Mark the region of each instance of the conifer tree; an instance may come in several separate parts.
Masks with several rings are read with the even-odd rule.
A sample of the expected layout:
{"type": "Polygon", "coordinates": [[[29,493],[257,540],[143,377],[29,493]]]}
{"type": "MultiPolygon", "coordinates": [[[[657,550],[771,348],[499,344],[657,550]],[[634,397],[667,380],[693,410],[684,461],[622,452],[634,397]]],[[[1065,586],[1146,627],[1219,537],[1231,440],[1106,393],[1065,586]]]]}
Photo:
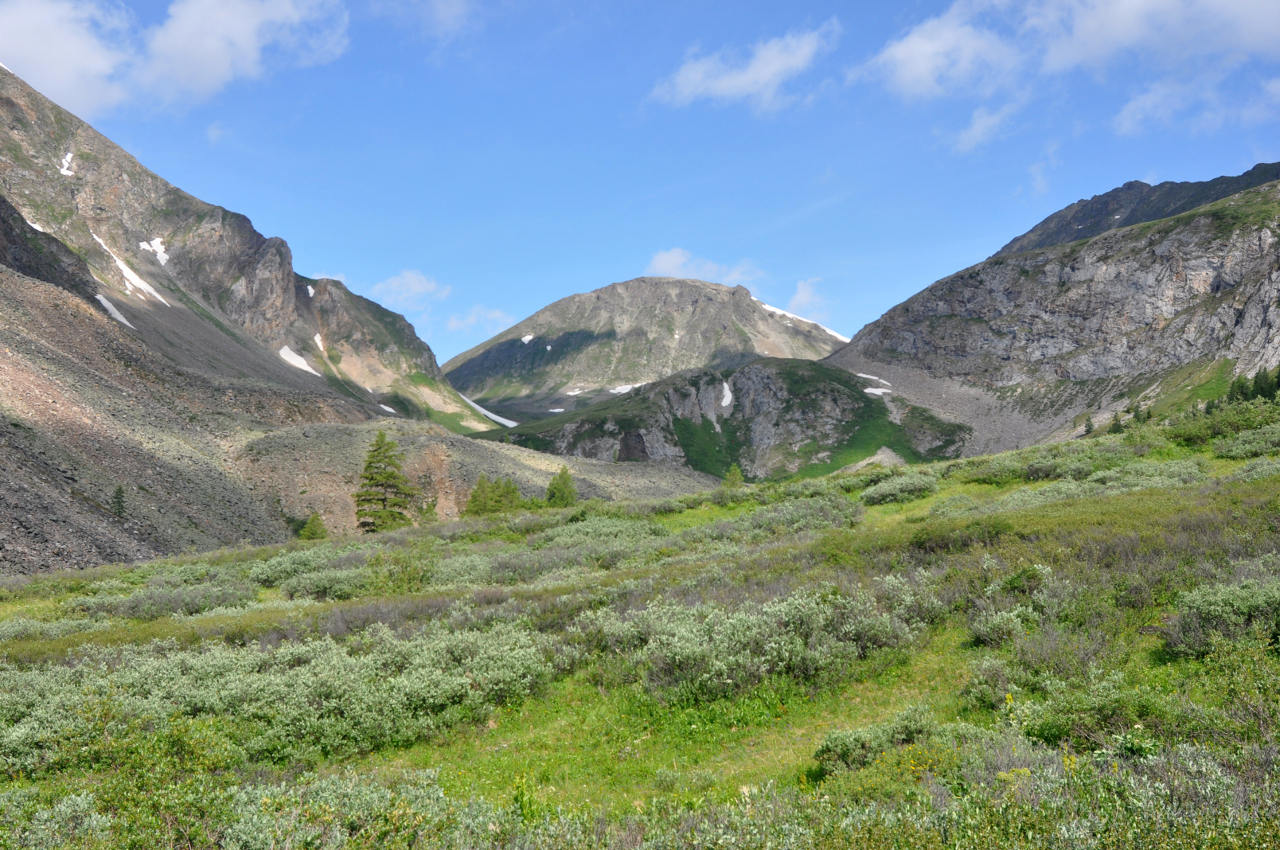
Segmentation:
{"type": "Polygon", "coordinates": [[[728,469],[722,481],[722,486],[727,489],[735,489],[742,486],[745,480],[739,465],[735,462],[728,469]]]}
{"type": "Polygon", "coordinates": [[[1241,374],[1235,378],[1230,385],[1227,396],[1228,401],[1240,401],[1247,400],[1251,397],[1253,386],[1249,378],[1241,374]]]}
{"type": "Polygon", "coordinates": [[[1085,421],[1084,426],[1083,432],[1085,435],[1089,435],[1093,433],[1095,427],[1091,416],[1088,416],[1085,421]]]}
{"type": "Polygon", "coordinates": [[[1254,376],[1251,389],[1251,395],[1255,398],[1262,398],[1270,400],[1275,398],[1277,391],[1277,386],[1276,377],[1272,374],[1270,370],[1264,368],[1259,370],[1254,376]]]}
{"type": "Polygon", "coordinates": [[[1120,418],[1119,412],[1118,411],[1113,414],[1113,417],[1108,429],[1108,433],[1113,434],[1118,434],[1124,432],[1124,425],[1120,418]]]}
{"type": "Polygon", "coordinates": [[[577,499],[576,488],[567,466],[562,465],[559,470],[549,483],[546,494],[546,502],[551,507],[568,507],[576,503],[577,499]]]}
{"type": "Polygon", "coordinates": [[[355,502],[358,527],[365,533],[373,533],[411,525],[410,510],[416,491],[402,471],[403,454],[397,451],[397,444],[387,438],[384,431],[379,431],[368,451],[358,490],[352,495],[355,502]]]}
{"type": "Polygon", "coordinates": [[[327,528],[324,523],[322,518],[318,512],[312,512],[304,525],[299,529],[298,534],[299,539],[306,540],[317,540],[327,538],[327,528]]]}
{"type": "Polygon", "coordinates": [[[110,509],[113,514],[118,517],[123,518],[126,512],[126,508],[123,487],[118,485],[113,492],[110,503],[110,509]]]}

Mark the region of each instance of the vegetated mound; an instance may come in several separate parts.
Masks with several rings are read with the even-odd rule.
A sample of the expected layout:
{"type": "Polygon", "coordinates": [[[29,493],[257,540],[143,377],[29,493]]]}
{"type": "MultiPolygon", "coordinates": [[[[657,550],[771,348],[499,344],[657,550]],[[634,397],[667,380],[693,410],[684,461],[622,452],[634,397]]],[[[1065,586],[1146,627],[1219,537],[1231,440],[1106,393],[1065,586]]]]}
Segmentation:
{"type": "Polygon", "coordinates": [[[603,846],[888,847],[1008,846],[1039,850],[1067,847],[1272,848],[1280,831],[1280,655],[1275,650],[1280,612],[1280,440],[1272,440],[1280,406],[1263,398],[1225,402],[1203,415],[999,455],[707,491],[685,497],[512,512],[305,545],[248,548],[0,583],[0,766],[0,845],[145,847],[394,846],[508,846],[584,850],[603,846]],[[1268,458],[1234,460],[1240,439],[1268,458]]]}
{"type": "Polygon", "coordinates": [[[1122,186],[1086,200],[1081,200],[1049,216],[1026,233],[1012,240],[999,251],[996,256],[1016,254],[1093,237],[1107,231],[1174,216],[1263,184],[1280,179],[1280,163],[1262,163],[1237,176],[1224,176],[1201,182],[1163,182],[1154,186],[1141,181],[1130,181],[1122,186]]]}
{"type": "Polygon", "coordinates": [[[747,289],[688,279],[642,277],[561,299],[491,339],[445,363],[444,370],[450,381],[464,394],[487,408],[517,421],[545,418],[565,410],[573,410],[690,368],[731,369],[762,356],[818,360],[848,339],[815,323],[755,300],[747,289]]]}
{"type": "Polygon", "coordinates": [[[969,429],[939,420],[922,407],[897,404],[888,385],[873,376],[860,377],[810,361],[768,358],[733,369],[683,372],[578,411],[482,435],[557,454],[613,461],[660,460],[678,462],[719,477],[736,463],[749,478],[760,479],[802,473],[812,475],[834,470],[888,447],[911,459],[955,456],[961,451],[969,429]]]}
{"type": "Polygon", "coordinates": [[[1273,181],[1169,218],[1107,232],[1091,239],[991,259],[937,282],[886,313],[825,361],[850,371],[872,373],[891,381],[902,397],[976,429],[966,451],[987,451],[1080,433],[1087,413],[1101,420],[1136,401],[1156,403],[1169,394],[1197,395],[1196,381],[1219,383],[1218,364],[1246,373],[1280,364],[1280,336],[1272,305],[1280,294],[1280,184],[1273,181]]]}
{"type": "Polygon", "coordinates": [[[675,464],[649,463],[619,465],[580,457],[559,458],[518,446],[461,437],[413,421],[351,424],[308,424],[272,430],[269,434],[247,443],[237,456],[237,466],[246,477],[279,494],[282,510],[291,517],[304,517],[318,511],[331,531],[348,532],[355,529],[354,505],[351,495],[357,487],[365,453],[377,430],[385,431],[404,455],[404,472],[420,493],[418,509],[445,520],[459,517],[478,478],[512,478],[526,498],[542,497],[552,476],[564,465],[569,467],[579,498],[609,500],[682,496],[714,485],[715,479],[675,464]]]}
{"type": "Polygon", "coordinates": [[[28,232],[15,240],[12,227],[5,225],[6,265],[29,276],[68,287],[104,315],[115,318],[125,331],[182,367],[223,379],[253,378],[323,397],[344,396],[375,416],[383,404],[403,415],[432,416],[456,427],[481,427],[485,423],[445,382],[431,351],[403,317],[351,292],[337,280],[310,280],[293,271],[291,253],[285,241],[260,235],[245,216],[202,202],[164,181],[96,131],[0,67],[0,218],[28,232]]]}

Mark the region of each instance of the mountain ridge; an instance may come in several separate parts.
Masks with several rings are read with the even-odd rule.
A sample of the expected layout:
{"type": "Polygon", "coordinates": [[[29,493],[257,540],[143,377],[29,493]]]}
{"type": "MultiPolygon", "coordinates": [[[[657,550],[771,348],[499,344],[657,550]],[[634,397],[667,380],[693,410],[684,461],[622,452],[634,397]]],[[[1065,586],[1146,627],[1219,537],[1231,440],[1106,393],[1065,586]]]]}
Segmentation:
{"type": "Polygon", "coordinates": [[[746,288],[684,278],[640,277],[561,298],[483,343],[450,359],[443,367],[446,376],[467,397],[512,420],[542,419],[561,410],[572,410],[689,368],[731,368],[761,356],[816,359],[833,351],[847,337],[754,298],[746,288]]]}

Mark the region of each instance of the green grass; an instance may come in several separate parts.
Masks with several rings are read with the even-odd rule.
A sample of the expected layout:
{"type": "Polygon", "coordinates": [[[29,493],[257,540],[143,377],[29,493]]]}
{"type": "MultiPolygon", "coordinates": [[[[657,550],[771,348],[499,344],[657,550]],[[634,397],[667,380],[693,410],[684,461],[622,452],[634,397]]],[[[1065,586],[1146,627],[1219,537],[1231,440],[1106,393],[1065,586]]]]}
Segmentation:
{"type": "Polygon", "coordinates": [[[860,506],[859,493],[876,479],[858,474],[757,484],[658,503],[587,503],[310,545],[234,550],[13,580],[0,585],[0,634],[48,628],[51,636],[0,640],[0,847],[48,820],[36,812],[88,792],[92,809],[113,818],[99,837],[76,833],[65,846],[218,846],[231,826],[273,813],[296,846],[307,823],[357,832],[372,808],[382,812],[351,846],[407,846],[414,829],[445,846],[597,846],[569,834],[578,822],[613,836],[704,835],[726,829],[738,846],[765,846],[796,835],[797,846],[952,846],[960,833],[985,846],[1055,847],[1088,822],[1108,831],[1096,846],[1200,847],[1234,829],[1239,846],[1266,846],[1280,811],[1280,775],[1259,748],[1280,732],[1280,655],[1265,641],[1236,635],[1204,656],[1178,656],[1166,642],[1188,589],[1280,577],[1280,477],[1232,481],[1241,463],[1133,433],[929,466],[938,492],[908,502],[860,506]],[[113,599],[248,582],[254,594],[239,607],[140,619],[113,614],[113,599]],[[383,688],[439,652],[464,684],[425,675],[406,692],[451,708],[414,708],[383,688]],[[829,739],[880,741],[865,761],[821,769],[815,756],[829,739]],[[352,580],[353,599],[286,599],[322,583],[289,583],[329,571],[352,580]],[[851,656],[834,637],[911,621],[905,632],[851,656]],[[264,675],[277,700],[240,713],[236,677],[264,675]],[[173,689],[209,658],[222,659],[201,674],[216,682],[223,664],[246,664],[195,702],[205,679],[173,689]],[[884,737],[910,708],[923,706],[915,739],[894,743],[884,737]],[[379,808],[384,790],[428,777],[432,789],[379,808]],[[862,598],[872,609],[824,624],[830,604],[862,598]],[[1184,485],[1152,474],[1195,467],[1200,478],[1184,485]],[[312,695],[297,714],[274,715],[299,692],[312,695]],[[50,732],[43,740],[16,720],[29,716],[50,732]],[[1014,618],[1010,632],[990,626],[992,612],[1014,618]],[[1069,495],[1046,503],[1033,498],[1056,487],[1069,495]],[[101,648],[110,663],[76,663],[101,648]],[[465,696],[497,687],[483,702],[465,696]],[[533,679],[504,680],[508,668],[533,679]]]}

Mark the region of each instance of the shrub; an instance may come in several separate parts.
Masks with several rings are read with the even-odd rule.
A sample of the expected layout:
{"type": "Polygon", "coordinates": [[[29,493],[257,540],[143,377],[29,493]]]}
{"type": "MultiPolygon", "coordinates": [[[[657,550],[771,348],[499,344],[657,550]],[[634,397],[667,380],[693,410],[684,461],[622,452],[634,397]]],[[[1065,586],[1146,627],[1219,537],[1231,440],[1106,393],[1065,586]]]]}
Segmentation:
{"type": "Polygon", "coordinates": [[[1280,581],[1262,582],[1247,580],[1239,584],[1221,584],[1200,587],[1185,593],[1179,601],[1177,612],[1165,626],[1163,632],[1167,648],[1176,654],[1201,657],[1209,653],[1215,635],[1230,640],[1238,639],[1255,630],[1261,630],[1272,639],[1280,638],[1280,581]]]}
{"type": "Polygon", "coordinates": [[[887,479],[864,490],[860,497],[863,502],[871,505],[895,502],[905,502],[924,497],[936,491],[938,484],[937,478],[931,474],[920,472],[907,472],[887,479]]]}
{"type": "Polygon", "coordinates": [[[828,734],[814,755],[823,775],[830,775],[846,770],[852,770],[867,766],[881,753],[894,747],[911,744],[925,739],[935,731],[935,724],[928,710],[921,706],[911,706],[884,723],[853,730],[837,730],[828,734]]]}
{"type": "Polygon", "coordinates": [[[266,587],[273,587],[290,578],[327,567],[338,554],[328,546],[316,546],[309,548],[285,552],[251,566],[249,573],[250,580],[266,587]]]}
{"type": "Polygon", "coordinates": [[[970,676],[961,690],[961,700],[967,707],[988,710],[999,709],[1018,688],[1013,682],[1011,671],[1005,662],[993,655],[984,655],[972,663],[969,668],[970,676]]]}
{"type": "Polygon", "coordinates": [[[1036,613],[1026,606],[1020,605],[1008,610],[981,610],[971,619],[970,628],[975,644],[996,647],[1004,645],[1016,635],[1026,631],[1027,627],[1037,621],[1036,613]]]}
{"type": "Polygon", "coordinates": [[[1250,458],[1273,454],[1280,452],[1280,424],[1273,424],[1261,428],[1245,431],[1231,437],[1214,441],[1213,450],[1218,457],[1237,459],[1250,458]]]}
{"type": "Polygon", "coordinates": [[[369,577],[364,571],[327,569],[297,575],[281,583],[280,587],[286,598],[307,597],[318,600],[340,600],[353,598],[365,590],[369,577]]]}
{"type": "Polygon", "coordinates": [[[318,540],[327,538],[328,534],[327,529],[322,518],[318,512],[312,512],[298,532],[299,539],[306,540],[318,540]]]}

